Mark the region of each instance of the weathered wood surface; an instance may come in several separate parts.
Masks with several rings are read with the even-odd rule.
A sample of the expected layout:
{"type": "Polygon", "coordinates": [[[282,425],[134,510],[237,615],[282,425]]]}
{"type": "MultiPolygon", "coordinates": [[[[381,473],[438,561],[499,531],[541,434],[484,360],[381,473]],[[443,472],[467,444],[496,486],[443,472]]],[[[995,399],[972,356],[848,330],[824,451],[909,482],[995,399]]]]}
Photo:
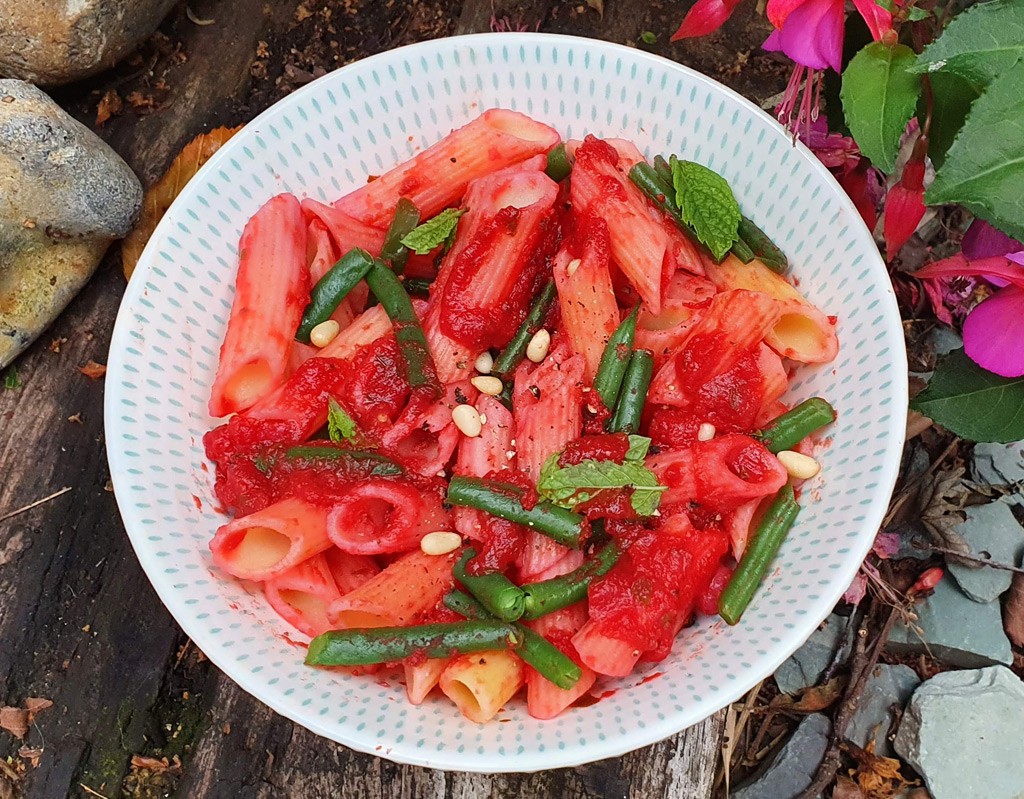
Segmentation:
{"type": "MultiPolygon", "coordinates": [[[[0,797],[175,796],[190,799],[233,797],[601,797],[709,797],[722,727],[721,714],[664,742],[615,760],[534,775],[481,776],[400,766],[327,742],[278,716],[237,688],[191,648],[152,590],[135,559],[109,490],[102,426],[102,381],[91,381],[76,370],[90,359],[103,362],[124,283],[115,251],[52,329],[17,363],[23,387],[0,393],[0,517],[67,486],[71,491],[0,523],[0,704],[18,705],[28,696],[50,697],[55,706],[39,715],[24,742],[0,731],[0,760],[10,757],[11,768],[0,767],[0,797]],[[182,757],[181,774],[132,773],[129,761],[134,754],[182,757]],[[42,751],[35,766],[17,753],[22,746],[42,751]],[[47,346],[61,339],[59,353],[47,346]]],[[[189,59],[168,72],[168,102],[148,116],[114,118],[102,132],[149,184],[160,175],[183,143],[209,126],[240,122],[263,109],[253,98],[271,96],[249,87],[250,65],[261,37],[269,38],[294,17],[298,0],[266,6],[259,0],[199,0],[190,4],[197,18],[216,17],[217,26],[192,26],[180,8],[168,29],[181,40],[189,59]]],[[[659,33],[658,51],[703,68],[760,101],[781,88],[785,77],[752,51],[764,36],[764,23],[747,15],[729,23],[724,33],[696,45],[668,46],[667,38],[689,4],[606,0],[604,21],[580,2],[537,0],[492,5],[491,0],[426,1],[408,6],[408,16],[450,15],[432,34],[487,30],[492,14],[515,25],[634,43],[645,29],[659,33]],[[755,67],[736,72],[736,59],[755,67]]],[[[384,27],[367,51],[402,44],[418,35],[402,11],[384,11],[374,10],[384,27]]],[[[59,98],[87,119],[88,103],[68,88],[59,98]]]]}

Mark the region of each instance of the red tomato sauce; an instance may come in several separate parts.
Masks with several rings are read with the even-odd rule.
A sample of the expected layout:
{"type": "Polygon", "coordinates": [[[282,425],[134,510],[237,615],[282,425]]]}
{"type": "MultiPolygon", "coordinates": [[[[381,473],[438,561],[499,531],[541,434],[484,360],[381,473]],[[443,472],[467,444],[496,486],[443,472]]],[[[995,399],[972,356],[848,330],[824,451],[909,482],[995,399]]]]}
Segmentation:
{"type": "Polygon", "coordinates": [[[558,464],[563,467],[578,464],[586,460],[623,462],[629,449],[629,440],[627,435],[623,433],[606,433],[584,436],[569,442],[558,459],[558,464]]]}

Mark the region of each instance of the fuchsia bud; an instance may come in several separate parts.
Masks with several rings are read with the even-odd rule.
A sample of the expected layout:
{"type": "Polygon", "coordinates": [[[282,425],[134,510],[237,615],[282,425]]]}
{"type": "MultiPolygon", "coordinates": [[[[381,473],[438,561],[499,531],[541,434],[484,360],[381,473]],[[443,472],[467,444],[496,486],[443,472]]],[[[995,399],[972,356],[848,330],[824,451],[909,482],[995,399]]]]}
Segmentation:
{"type": "Polygon", "coordinates": [[[677,41],[681,39],[704,36],[718,30],[732,15],[741,0],[698,0],[687,13],[679,28],[671,37],[671,41],[677,41]]]}
{"type": "Polygon", "coordinates": [[[915,144],[912,156],[905,166],[899,182],[891,188],[887,196],[884,211],[884,232],[887,260],[891,260],[914,233],[925,213],[923,180],[925,169],[925,155],[927,151],[927,137],[921,136],[915,144]]]}
{"type": "Polygon", "coordinates": [[[944,575],[944,570],[939,567],[933,567],[922,573],[911,588],[909,593],[922,593],[934,590],[944,575]]]}

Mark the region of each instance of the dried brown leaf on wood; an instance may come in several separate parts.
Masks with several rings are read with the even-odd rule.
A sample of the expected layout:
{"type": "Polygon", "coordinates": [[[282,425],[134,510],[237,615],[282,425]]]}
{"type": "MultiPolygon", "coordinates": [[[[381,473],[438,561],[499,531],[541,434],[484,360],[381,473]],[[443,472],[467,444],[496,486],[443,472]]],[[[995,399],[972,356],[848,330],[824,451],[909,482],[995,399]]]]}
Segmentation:
{"type": "MultiPolygon", "coordinates": [[[[963,482],[964,469],[961,465],[949,470],[938,473],[932,480],[922,483],[918,497],[918,506],[920,510],[920,521],[937,544],[956,553],[970,554],[970,547],[956,528],[965,521],[963,510],[971,491],[963,482]]],[[[949,560],[958,561],[955,555],[950,555],[949,560]]]]}
{"type": "Polygon", "coordinates": [[[1003,610],[1003,617],[1004,627],[1007,635],[1014,644],[1019,647],[1024,647],[1024,574],[1014,574],[1010,589],[1006,592],[1003,610]]]}
{"type": "Polygon", "coordinates": [[[586,0],[588,6],[598,12],[600,18],[603,19],[604,7],[604,0],[586,0]]]}
{"type": "Polygon", "coordinates": [[[902,794],[907,788],[920,784],[916,781],[911,781],[904,778],[901,772],[901,762],[896,759],[874,755],[874,741],[870,741],[866,750],[847,742],[846,747],[857,763],[857,767],[849,772],[856,781],[864,799],[891,799],[902,794]]]}
{"type": "Polygon", "coordinates": [[[12,734],[20,740],[24,738],[28,731],[28,711],[23,708],[5,706],[0,709],[0,728],[4,729],[12,734]]]}
{"type": "Polygon", "coordinates": [[[94,380],[101,378],[106,374],[107,367],[90,359],[84,366],[79,367],[79,371],[87,377],[94,380]]]}
{"type": "Polygon", "coordinates": [[[95,123],[97,127],[101,126],[108,120],[122,111],[123,105],[122,99],[115,89],[111,89],[104,93],[99,102],[97,108],[95,123]]]}
{"type": "Polygon", "coordinates": [[[818,712],[829,707],[841,698],[848,681],[845,676],[836,676],[822,685],[809,687],[803,690],[797,699],[789,695],[781,694],[771,702],[770,707],[782,711],[808,713],[818,712]]]}
{"type": "Polygon", "coordinates": [[[242,127],[238,126],[233,128],[221,127],[197,136],[185,146],[172,163],[169,169],[157,183],[147,191],[143,199],[142,214],[136,226],[122,242],[122,265],[126,278],[130,278],[145,246],[163,215],[187,183],[214,153],[242,127]]]}
{"type": "Polygon", "coordinates": [[[32,768],[37,768],[44,751],[42,748],[23,745],[18,749],[18,755],[25,760],[27,760],[32,768]]]}
{"type": "Polygon", "coordinates": [[[158,773],[169,772],[176,772],[180,771],[181,765],[180,759],[176,754],[170,762],[166,756],[159,759],[147,756],[135,755],[131,758],[131,766],[135,769],[143,769],[153,771],[158,773]]]}
{"type": "Polygon", "coordinates": [[[864,795],[857,784],[849,778],[840,775],[833,790],[832,799],[864,799],[864,795]]]}
{"type": "Polygon", "coordinates": [[[49,699],[38,697],[27,697],[23,703],[28,715],[28,723],[31,724],[38,713],[53,706],[53,702],[49,699]]]}

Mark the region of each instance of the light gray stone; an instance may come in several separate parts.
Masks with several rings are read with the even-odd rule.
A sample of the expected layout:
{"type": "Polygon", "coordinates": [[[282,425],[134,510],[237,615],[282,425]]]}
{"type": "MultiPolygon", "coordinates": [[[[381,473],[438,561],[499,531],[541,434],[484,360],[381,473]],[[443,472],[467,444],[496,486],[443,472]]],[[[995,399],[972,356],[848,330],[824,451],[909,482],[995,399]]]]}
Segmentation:
{"type": "MultiPolygon", "coordinates": [[[[998,501],[965,509],[967,520],[956,529],[970,546],[972,556],[993,560],[994,562],[1016,566],[1024,552],[1024,530],[1014,516],[1007,502],[998,501]]],[[[1010,587],[1013,572],[983,566],[976,568],[957,563],[949,563],[949,570],[965,594],[978,602],[990,602],[997,599],[1010,587]]]]}
{"type": "Polygon", "coordinates": [[[933,592],[923,603],[913,606],[918,619],[908,624],[901,619],[894,625],[887,648],[896,653],[915,654],[928,653],[947,664],[964,668],[976,668],[1000,663],[1008,665],[1012,663],[1011,646],[1003,628],[999,602],[980,603],[970,599],[959,590],[953,578],[946,574],[933,592]]]}
{"type": "Polygon", "coordinates": [[[0,368],[10,362],[54,319],[91,276],[111,241],[128,233],[141,207],[142,187],[131,169],[97,136],[67,114],[42,91],[20,80],[0,80],[0,368]]]}
{"type": "Polygon", "coordinates": [[[779,689],[784,693],[793,694],[808,686],[817,684],[827,669],[842,644],[848,625],[848,618],[832,613],[822,624],[794,654],[780,665],[774,676],[779,689]]]}
{"type": "MultiPolygon", "coordinates": [[[[1005,444],[997,443],[979,443],[975,445],[970,463],[970,474],[972,479],[979,483],[995,485],[1007,485],[1024,483],[1024,440],[1005,444]]],[[[1018,494],[1017,501],[1021,501],[1018,494]]]]}
{"type": "Polygon", "coordinates": [[[949,327],[938,325],[932,331],[930,335],[930,342],[934,348],[936,356],[943,356],[954,350],[964,347],[962,337],[949,327]]]}
{"type": "Polygon", "coordinates": [[[913,695],[901,722],[895,741],[895,749],[923,776],[932,799],[1023,799],[1024,790],[1024,685],[1009,669],[999,666],[969,671],[954,671],[938,674],[920,686],[913,695]]]}
{"type": "Polygon", "coordinates": [[[921,681],[916,672],[910,667],[903,665],[879,664],[873,670],[866,683],[856,711],[845,733],[846,738],[862,748],[866,748],[870,740],[875,742],[874,753],[880,756],[892,756],[892,750],[888,734],[895,716],[893,707],[902,710],[921,681]]]}
{"type": "Polygon", "coordinates": [[[766,767],[752,780],[731,792],[732,799],[793,799],[810,785],[826,750],[831,729],[831,721],[824,714],[816,713],[804,718],[792,735],[766,767]]]}
{"type": "Polygon", "coordinates": [[[89,76],[112,66],[133,50],[154,31],[176,0],[60,0],[0,0],[0,74],[46,85],[61,84],[89,76]]]}

